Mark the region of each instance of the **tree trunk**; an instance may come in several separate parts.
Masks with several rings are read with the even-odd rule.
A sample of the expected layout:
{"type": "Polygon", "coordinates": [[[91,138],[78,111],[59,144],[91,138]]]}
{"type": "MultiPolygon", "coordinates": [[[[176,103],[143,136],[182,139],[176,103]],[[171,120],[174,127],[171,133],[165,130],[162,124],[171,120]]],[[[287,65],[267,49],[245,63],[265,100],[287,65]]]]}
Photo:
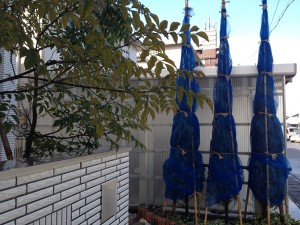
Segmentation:
{"type": "Polygon", "coordinates": [[[34,138],[37,123],[38,115],[37,108],[38,90],[37,91],[38,83],[38,77],[36,73],[34,75],[35,79],[34,84],[35,89],[34,89],[32,105],[32,120],[30,126],[30,130],[29,134],[26,138],[26,144],[24,157],[27,159],[30,158],[32,151],[32,146],[34,138]]]}
{"type": "Polygon", "coordinates": [[[3,145],[5,152],[7,160],[13,160],[13,156],[12,151],[10,147],[9,142],[7,136],[8,135],[4,132],[3,125],[3,119],[0,119],[0,134],[3,145]]]}

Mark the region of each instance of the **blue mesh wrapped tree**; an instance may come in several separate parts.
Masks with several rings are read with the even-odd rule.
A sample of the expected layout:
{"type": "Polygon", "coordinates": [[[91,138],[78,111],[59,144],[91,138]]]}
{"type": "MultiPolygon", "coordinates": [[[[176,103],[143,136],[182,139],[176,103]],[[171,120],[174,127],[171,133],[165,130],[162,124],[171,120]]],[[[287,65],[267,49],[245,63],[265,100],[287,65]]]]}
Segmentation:
{"type": "Polygon", "coordinates": [[[284,154],[285,144],[282,128],[279,120],[276,115],[277,103],[275,100],[275,90],[273,76],[273,59],[271,47],[269,40],[269,27],[267,5],[267,0],[262,0],[263,6],[262,21],[260,34],[261,40],[259,49],[258,62],[257,68],[258,72],[256,87],[256,91],[253,103],[253,109],[254,115],[251,124],[251,129],[250,133],[251,137],[251,157],[249,161],[249,186],[253,193],[256,199],[260,202],[263,207],[267,207],[268,219],[270,215],[270,207],[282,204],[286,193],[286,181],[291,168],[289,163],[284,154]]]}
{"type": "MultiPolygon", "coordinates": [[[[226,207],[228,203],[233,197],[238,197],[239,207],[240,210],[240,203],[239,194],[244,180],[243,171],[237,152],[236,130],[234,118],[232,114],[232,88],[230,75],[232,68],[232,64],[228,39],[227,25],[228,25],[225,3],[223,0],[221,14],[220,37],[220,43],[217,73],[219,73],[215,82],[213,99],[214,101],[214,118],[212,124],[212,138],[210,144],[210,154],[208,172],[206,198],[206,206],[208,207],[218,203],[224,203],[226,207]]],[[[240,213],[240,220],[241,218],[241,210],[240,213]]]]}
{"type": "MultiPolygon", "coordinates": [[[[184,73],[177,76],[176,81],[176,86],[177,90],[176,101],[178,105],[178,109],[176,114],[173,119],[172,132],[170,142],[171,147],[169,157],[164,163],[163,168],[163,179],[166,186],[165,197],[175,202],[178,200],[186,200],[188,197],[196,192],[201,192],[203,187],[204,171],[202,156],[199,150],[200,140],[200,131],[199,122],[195,114],[197,107],[196,99],[193,96],[192,108],[188,101],[188,93],[192,91],[195,93],[199,93],[199,86],[195,78],[187,75],[183,71],[193,72],[195,65],[195,61],[191,44],[190,30],[189,29],[184,32],[187,38],[187,42],[182,44],[180,70],[184,73]],[[179,89],[184,90],[183,94],[180,98],[179,89]]],[[[192,9],[186,6],[183,24],[189,24],[192,13],[192,9]]]]}

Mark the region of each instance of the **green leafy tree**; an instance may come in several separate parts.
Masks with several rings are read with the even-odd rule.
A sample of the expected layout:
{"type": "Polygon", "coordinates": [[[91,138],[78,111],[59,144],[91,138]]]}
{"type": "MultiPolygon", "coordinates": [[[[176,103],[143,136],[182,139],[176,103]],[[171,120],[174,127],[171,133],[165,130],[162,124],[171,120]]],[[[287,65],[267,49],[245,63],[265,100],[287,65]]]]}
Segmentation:
{"type": "MultiPolygon", "coordinates": [[[[142,145],[131,133],[138,129],[144,130],[148,129],[147,122],[148,115],[154,118],[156,113],[175,111],[177,106],[174,99],[175,93],[175,77],[188,71],[178,71],[175,67],[174,63],[165,53],[165,44],[162,38],[172,38],[177,44],[179,35],[184,42],[186,38],[182,31],[190,28],[175,21],[170,24],[165,20],[160,22],[159,18],[137,0],[36,0],[32,1],[26,0],[1,0],[0,5],[0,46],[12,55],[19,57],[24,63],[24,71],[13,70],[13,74],[8,74],[0,80],[0,84],[14,83],[13,88],[6,90],[1,90],[0,116],[3,122],[2,130],[6,133],[13,129],[17,136],[26,138],[25,158],[35,155],[51,155],[55,151],[62,152],[91,153],[94,149],[98,148],[103,140],[109,143],[112,148],[118,148],[118,143],[122,140],[133,142],[137,145],[142,145]],[[147,64],[147,68],[142,68],[125,56],[124,47],[142,45],[141,60],[150,59],[147,64]],[[39,119],[44,117],[53,118],[54,132],[39,132],[37,128],[39,119]],[[47,50],[53,52],[53,57],[48,58],[42,57],[43,52],[47,50]],[[7,116],[7,110],[14,110],[12,118],[7,116]],[[160,76],[163,69],[168,71],[167,76],[160,76]],[[11,104],[11,99],[16,99],[18,105],[11,104]],[[155,56],[150,54],[151,50],[159,53],[155,56]],[[140,85],[132,85],[133,78],[140,85]],[[155,78],[154,82],[144,78],[155,78]]],[[[207,38],[206,34],[196,26],[191,27],[193,41],[199,46],[199,38],[207,38]]],[[[198,94],[197,99],[201,106],[206,102],[211,106],[211,101],[205,96],[198,94]]],[[[4,62],[0,54],[0,63],[4,62]]],[[[191,98],[194,93],[188,93],[191,98]]],[[[14,68],[12,60],[10,66],[14,68]]]]}

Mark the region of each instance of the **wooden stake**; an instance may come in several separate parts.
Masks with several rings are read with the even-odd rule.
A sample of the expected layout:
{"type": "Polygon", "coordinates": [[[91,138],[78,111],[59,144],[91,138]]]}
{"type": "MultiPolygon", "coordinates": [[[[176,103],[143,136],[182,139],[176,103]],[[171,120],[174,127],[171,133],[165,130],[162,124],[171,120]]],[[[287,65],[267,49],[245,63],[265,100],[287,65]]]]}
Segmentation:
{"type": "Polygon", "coordinates": [[[194,209],[195,219],[196,225],[198,225],[198,206],[197,201],[198,195],[197,197],[197,192],[194,192],[194,209]]]}
{"type": "Polygon", "coordinates": [[[201,193],[198,193],[198,207],[199,211],[198,209],[199,215],[198,214],[199,220],[201,216],[200,211],[201,197],[201,193]]]}
{"type": "Polygon", "coordinates": [[[187,217],[189,213],[189,197],[187,197],[189,196],[185,197],[184,201],[185,205],[185,217],[187,217]]]}
{"type": "Polygon", "coordinates": [[[243,225],[242,216],[241,204],[240,195],[237,196],[238,205],[239,219],[239,224],[242,225],[243,225]]]}
{"type": "Polygon", "coordinates": [[[173,200],[172,207],[172,213],[174,216],[176,209],[176,202],[177,201],[173,200]]]}
{"type": "Polygon", "coordinates": [[[247,213],[247,209],[249,198],[250,192],[250,188],[248,183],[247,190],[246,199],[245,206],[244,215],[244,219],[246,219],[247,213]]]}
{"type": "Polygon", "coordinates": [[[267,224],[270,225],[270,207],[268,204],[267,209],[267,224]]]}
{"type": "Polygon", "coordinates": [[[225,208],[225,223],[228,224],[229,222],[229,211],[228,207],[229,203],[229,200],[228,200],[224,202],[225,208]]]}
{"type": "Polygon", "coordinates": [[[162,212],[162,216],[165,216],[166,200],[166,198],[164,198],[163,203],[162,212]]]}
{"type": "Polygon", "coordinates": [[[284,209],[283,204],[281,204],[279,205],[280,215],[280,220],[282,225],[284,225],[284,209]]]}
{"type": "Polygon", "coordinates": [[[225,4],[226,4],[225,0],[222,0],[222,8],[224,9],[225,8],[225,4]]]}
{"type": "Polygon", "coordinates": [[[204,224],[205,225],[207,224],[207,218],[208,214],[207,216],[208,212],[208,207],[206,207],[205,210],[204,224]]]}

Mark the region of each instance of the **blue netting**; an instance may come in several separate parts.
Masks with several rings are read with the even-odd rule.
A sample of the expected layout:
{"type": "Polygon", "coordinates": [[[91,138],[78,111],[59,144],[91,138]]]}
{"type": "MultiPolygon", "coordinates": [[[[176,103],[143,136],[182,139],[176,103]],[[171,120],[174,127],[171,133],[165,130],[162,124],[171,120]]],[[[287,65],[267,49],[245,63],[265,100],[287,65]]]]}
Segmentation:
{"type": "Polygon", "coordinates": [[[232,64],[229,45],[227,38],[228,35],[227,30],[227,25],[226,10],[224,7],[222,10],[220,34],[220,47],[218,63],[218,76],[215,83],[214,90],[214,114],[212,137],[210,145],[210,150],[209,169],[207,187],[207,206],[210,206],[220,202],[229,200],[233,197],[239,194],[244,180],[242,166],[241,168],[241,163],[237,154],[237,147],[235,121],[232,115],[232,88],[231,81],[229,78],[232,68],[232,64]]]}
{"type": "MultiPolygon", "coordinates": [[[[186,93],[184,94],[182,99],[180,102],[177,94],[176,99],[179,109],[173,119],[172,133],[171,135],[170,142],[171,148],[169,158],[164,162],[163,169],[163,178],[166,185],[165,197],[172,200],[177,200],[184,199],[195,192],[193,191],[201,192],[203,188],[204,172],[203,162],[201,153],[198,150],[200,143],[200,133],[199,122],[195,114],[197,106],[195,98],[191,109],[188,105],[186,93]]],[[[182,70],[193,71],[195,64],[193,52],[190,43],[191,39],[189,30],[184,32],[187,36],[187,45],[183,45],[182,48],[180,68],[182,70]]],[[[182,74],[177,77],[176,82],[177,88],[183,87],[186,90],[191,90],[195,93],[198,93],[200,88],[193,76],[190,80],[188,75],[182,74]]],[[[183,23],[189,23],[192,12],[192,8],[185,8],[185,15],[183,23]]]]}
{"type": "MultiPolygon", "coordinates": [[[[284,199],[285,195],[286,180],[291,169],[291,166],[283,153],[285,148],[285,143],[281,125],[279,120],[276,115],[277,103],[274,96],[276,96],[273,77],[272,78],[273,66],[273,60],[271,46],[269,42],[269,28],[267,7],[264,5],[263,10],[260,37],[261,35],[261,41],[259,49],[258,64],[257,66],[258,72],[255,97],[254,96],[253,107],[254,116],[251,123],[251,129],[250,133],[251,137],[251,157],[249,161],[249,185],[256,199],[264,205],[280,205],[284,199]]],[[[267,0],[262,0],[263,5],[267,4],[267,0]]]]}

